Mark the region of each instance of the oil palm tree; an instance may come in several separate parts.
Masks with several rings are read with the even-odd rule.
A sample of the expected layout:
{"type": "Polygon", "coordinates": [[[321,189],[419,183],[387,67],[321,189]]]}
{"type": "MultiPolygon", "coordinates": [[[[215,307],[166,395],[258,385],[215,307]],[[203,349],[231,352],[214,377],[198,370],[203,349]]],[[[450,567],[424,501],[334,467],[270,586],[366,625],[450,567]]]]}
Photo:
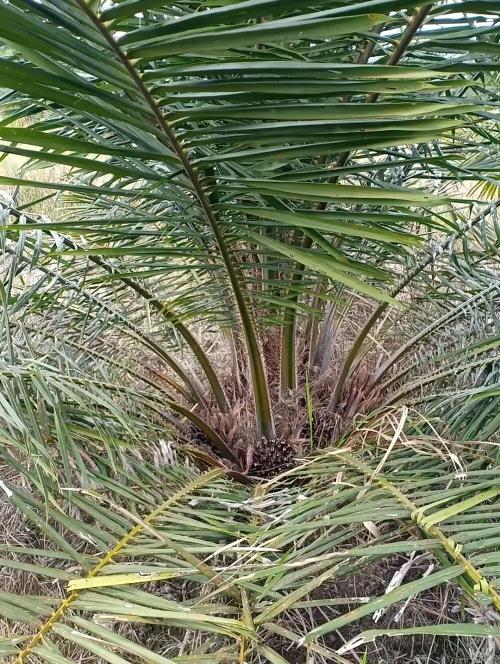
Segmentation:
{"type": "MultiPolygon", "coordinates": [[[[216,634],[204,648],[194,643],[187,661],[234,661],[235,656],[282,662],[284,654],[261,636],[264,629],[318,657],[342,662],[344,654],[378,636],[374,632],[331,648],[323,637],[362,616],[349,611],[317,628],[289,630],[290,611],[322,607],[314,592],[331,578],[352,573],[391,554],[431,550],[442,569],[366,605],[366,615],[456,578],[469,598],[499,604],[487,556],[497,556],[494,540],[485,548],[466,539],[467,524],[477,518],[485,538],[492,533],[498,484],[494,451],[466,441],[493,439],[500,428],[498,343],[498,203],[475,200],[468,192],[497,177],[496,90],[484,87],[484,77],[498,69],[497,11],[492,2],[416,3],[396,0],[359,2],[258,0],[227,2],[160,1],[12,0],[0,4],[2,110],[0,151],[25,159],[20,176],[0,178],[5,185],[42,191],[20,204],[4,199],[4,264],[0,414],[4,423],[2,457],[32,488],[3,483],[9,499],[54,542],[54,560],[65,561],[62,570],[12,558],[5,565],[71,582],[64,600],[45,597],[40,611],[31,611],[30,600],[4,594],[4,616],[39,626],[20,646],[10,638],[4,649],[18,658],[65,659],[54,638],[76,644],[105,660],[119,662],[116,648],[148,661],[168,661],[162,654],[72,611],[103,614],[216,634]],[[333,476],[339,479],[325,519],[341,505],[346,513],[332,529],[290,532],[278,525],[290,517],[293,523],[319,516],[333,476]],[[178,449],[214,468],[205,474],[179,464],[159,471],[160,440],[174,438],[178,449]],[[195,590],[185,603],[137,590],[133,584],[177,578],[195,590]],[[360,444],[359,430],[372,431],[369,422],[389,423],[389,446],[360,444]],[[263,489],[271,528],[248,482],[278,473],[263,489]],[[58,182],[30,178],[30,171],[55,164],[66,169],[58,182]],[[337,449],[294,467],[294,459],[332,444],[337,449]],[[39,214],[41,201],[57,198],[57,216],[39,214]],[[462,554],[461,537],[479,558],[482,563],[462,554]],[[256,519],[240,511],[255,498],[256,519]],[[456,449],[437,444],[444,438],[462,441],[456,449]],[[83,569],[83,576],[66,571],[73,561],[83,569]],[[454,518],[451,536],[438,524],[454,518]],[[184,512],[193,537],[182,534],[184,512]],[[209,603],[200,604],[207,583],[209,603]]],[[[496,633],[491,625],[461,624],[454,633],[485,637],[496,633]]],[[[430,634],[446,634],[446,625],[420,626],[430,634]]]]}

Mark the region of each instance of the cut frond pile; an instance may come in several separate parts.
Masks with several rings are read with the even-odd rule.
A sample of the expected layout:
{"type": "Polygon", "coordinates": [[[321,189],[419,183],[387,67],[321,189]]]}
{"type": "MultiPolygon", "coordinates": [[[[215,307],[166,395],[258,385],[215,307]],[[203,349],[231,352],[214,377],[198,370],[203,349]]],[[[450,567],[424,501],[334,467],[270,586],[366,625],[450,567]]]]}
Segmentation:
{"type": "Polygon", "coordinates": [[[105,471],[92,475],[92,489],[66,488],[57,503],[45,505],[34,495],[7,482],[2,487],[12,504],[52,543],[42,566],[34,562],[42,553],[27,547],[10,547],[2,559],[2,566],[57,581],[50,596],[36,598],[1,592],[0,612],[4,618],[28,625],[27,635],[2,640],[2,653],[15,655],[17,662],[60,660],[75,643],[85,658],[91,654],[111,663],[118,657],[148,661],[230,661],[241,656],[247,661],[282,661],[288,651],[303,653],[297,661],[304,661],[307,651],[322,661],[342,662],[380,637],[402,639],[416,635],[468,637],[500,637],[500,628],[462,610],[460,623],[443,612],[441,621],[413,612],[411,628],[404,618],[409,602],[418,606],[420,594],[458,586],[469,601],[494,613],[500,608],[498,555],[499,477],[494,448],[474,445],[455,446],[453,453],[443,448],[438,440],[399,440],[390,451],[367,435],[360,449],[358,440],[346,440],[343,447],[328,450],[277,478],[252,488],[233,482],[216,470],[200,472],[187,465],[154,466],[129,456],[128,470],[111,479],[105,471]],[[394,570],[396,561],[400,570],[390,589],[374,582],[384,565],[394,570]],[[361,597],[350,579],[374,576],[361,587],[377,591],[361,597]],[[148,642],[156,643],[160,636],[161,650],[149,650],[148,642]],[[138,628],[132,632],[122,629],[126,625],[138,628]]]}

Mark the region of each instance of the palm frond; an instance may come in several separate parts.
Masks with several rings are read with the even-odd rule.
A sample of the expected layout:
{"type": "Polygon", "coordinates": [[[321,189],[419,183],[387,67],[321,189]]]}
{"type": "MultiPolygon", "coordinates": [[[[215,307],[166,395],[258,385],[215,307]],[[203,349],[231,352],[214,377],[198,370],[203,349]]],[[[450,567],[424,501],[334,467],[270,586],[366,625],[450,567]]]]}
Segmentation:
{"type": "MultiPolygon", "coordinates": [[[[222,477],[220,469],[201,474],[185,464],[158,468],[129,458],[129,471],[122,471],[120,482],[94,473],[92,490],[71,490],[53,506],[44,507],[36,498],[8,482],[2,486],[12,504],[49,537],[55,547],[45,566],[25,562],[35,553],[29,547],[13,550],[1,564],[59,580],[68,587],[62,597],[51,596],[36,606],[4,591],[0,610],[6,618],[27,623],[28,636],[11,640],[18,662],[61,657],[73,644],[110,662],[118,652],[157,661],[176,660],[183,629],[194,635],[183,655],[194,662],[203,652],[210,661],[222,661],[244,649],[247,658],[266,652],[269,634],[281,635],[283,652],[294,642],[320,654],[326,661],[343,662],[343,654],[377,637],[377,629],[366,629],[375,613],[393,612],[409,598],[451,582],[458,583],[472,602],[500,604],[496,586],[498,471],[491,463],[488,448],[456,447],[453,456],[435,440],[399,440],[388,449],[367,441],[355,455],[350,446],[328,451],[281,476],[252,490],[222,477]],[[350,575],[366,573],[391,557],[413,558],[416,553],[433,562],[432,573],[401,583],[387,592],[368,598],[344,597],[332,588],[350,575]],[[120,628],[126,624],[150,624],[143,642],[132,639],[120,628]],[[157,630],[170,645],[160,655],[147,647],[157,630]],[[311,626],[306,610],[319,606],[327,619],[311,626]],[[352,625],[360,625],[347,644],[333,635],[336,630],[352,635],[352,625]]],[[[398,634],[498,635],[498,627],[483,624],[423,625],[398,630],[398,634]]]]}
{"type": "MultiPolygon", "coordinates": [[[[269,386],[259,341],[263,326],[286,318],[293,333],[299,312],[317,316],[310,302],[326,279],[330,298],[347,289],[392,304],[384,284],[393,279],[394,267],[427,237],[414,214],[415,207],[425,208],[425,228],[435,230],[443,225],[430,207],[447,205],[447,197],[421,190],[429,179],[467,172],[460,165],[481,152],[482,145],[469,138],[468,126],[483,138],[489,121],[483,111],[489,95],[479,90],[470,68],[477,51],[483,59],[492,49],[489,9],[481,7],[487,27],[473,29],[458,20],[455,30],[447,28],[450,9],[446,3],[417,12],[407,27],[406,14],[416,3],[384,2],[335,7],[295,8],[278,3],[247,3],[194,13],[189,3],[167,11],[160,2],[138,12],[135,3],[122,3],[120,9],[74,1],[63,7],[55,1],[41,7],[19,0],[2,7],[6,30],[0,36],[18,53],[0,62],[0,81],[17,92],[17,105],[39,104],[28,126],[15,126],[18,111],[5,118],[0,134],[4,153],[26,158],[26,174],[32,166],[56,163],[68,168],[67,182],[46,183],[24,178],[4,178],[3,183],[55,188],[71,194],[73,209],[64,220],[41,224],[39,230],[64,236],[59,260],[68,262],[76,274],[93,274],[103,288],[107,281],[123,298],[138,297],[169,324],[199,360],[221,411],[229,406],[222,381],[188,323],[209,320],[235,328],[240,320],[256,401],[258,427],[267,438],[274,436],[269,399],[269,386]],[[449,64],[446,52],[455,39],[468,50],[469,58],[449,64]],[[359,35],[371,45],[369,51],[356,52],[359,35]],[[109,274],[89,272],[89,261],[109,274]],[[61,38],[57,46],[50,37],[54,29],[61,38]],[[296,264],[302,265],[301,278],[296,279],[296,264]],[[210,292],[210,312],[206,305],[205,292],[210,292]],[[283,43],[296,49],[292,57],[283,43]],[[393,48],[394,34],[401,38],[393,48]]],[[[291,339],[283,353],[284,384],[295,385],[291,339]]],[[[9,95],[4,103],[11,113],[13,98],[9,95]]]]}

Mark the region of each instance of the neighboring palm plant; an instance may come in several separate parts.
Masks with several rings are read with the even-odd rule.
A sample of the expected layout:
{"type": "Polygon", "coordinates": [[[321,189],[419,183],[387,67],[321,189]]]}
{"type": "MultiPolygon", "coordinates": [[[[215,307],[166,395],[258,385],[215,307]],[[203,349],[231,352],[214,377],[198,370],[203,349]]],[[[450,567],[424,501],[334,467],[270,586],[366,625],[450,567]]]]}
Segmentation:
{"type": "MultiPolygon", "coordinates": [[[[0,3],[2,114],[0,152],[26,158],[21,177],[0,177],[0,184],[42,189],[40,199],[3,204],[4,263],[0,411],[3,460],[31,483],[28,491],[4,482],[6,494],[54,545],[48,566],[10,557],[5,566],[72,582],[65,601],[45,597],[33,612],[30,598],[2,594],[0,611],[10,619],[39,626],[27,640],[5,642],[5,654],[17,653],[17,660],[67,661],[53,638],[73,643],[114,664],[125,661],[114,650],[163,664],[169,655],[101,625],[101,621],[146,622],[217,634],[202,646],[196,640],[176,661],[282,661],[291,642],[310,657],[341,662],[345,653],[379,635],[373,631],[345,646],[320,639],[363,616],[457,577],[468,597],[500,607],[495,583],[497,540],[493,533],[499,481],[494,450],[468,441],[492,439],[500,429],[499,296],[497,203],[472,200],[470,191],[498,181],[496,94],[482,79],[498,69],[498,10],[493,2],[320,1],[263,0],[166,3],[162,1],[10,0],[0,3]],[[318,589],[386,557],[421,550],[432,553],[444,568],[315,629],[339,602],[314,595],[318,589]],[[213,470],[202,476],[188,464],[159,469],[165,437],[213,470]],[[170,579],[185,581],[185,599],[114,587],[170,579]],[[29,170],[55,164],[67,169],[63,181],[34,181],[29,170]],[[37,214],[38,203],[57,195],[58,219],[37,214]],[[332,444],[336,450],[294,466],[297,457],[332,444]],[[253,490],[255,476],[270,477],[289,468],[289,472],[253,490]],[[469,537],[467,524],[476,519],[480,542],[469,537]],[[310,617],[296,630],[294,620],[303,608],[310,617]],[[99,615],[96,623],[74,614],[74,610],[99,615]],[[403,412],[399,426],[391,423],[395,412],[403,412]]],[[[497,635],[490,625],[420,626],[430,634],[497,635]]],[[[173,655],[179,632],[168,632],[173,655]]]]}

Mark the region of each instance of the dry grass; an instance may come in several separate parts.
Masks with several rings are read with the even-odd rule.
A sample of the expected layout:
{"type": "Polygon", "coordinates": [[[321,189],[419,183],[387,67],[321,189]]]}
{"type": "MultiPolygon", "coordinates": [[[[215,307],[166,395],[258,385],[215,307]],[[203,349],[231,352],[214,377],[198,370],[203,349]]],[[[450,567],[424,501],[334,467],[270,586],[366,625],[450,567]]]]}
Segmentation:
{"type": "MultiPolygon", "coordinates": [[[[18,187],[11,185],[5,185],[0,188],[0,195],[5,202],[17,208],[27,206],[26,209],[29,214],[42,215],[52,218],[57,218],[58,205],[60,197],[59,193],[49,189],[28,186],[18,187]],[[44,199],[32,205],[33,201],[37,201],[45,197],[49,197],[44,199]]],[[[68,166],[56,165],[44,168],[26,170],[27,159],[16,155],[6,155],[0,162],[0,175],[6,177],[19,178],[49,182],[61,182],[64,178],[68,171],[68,166]]]]}

